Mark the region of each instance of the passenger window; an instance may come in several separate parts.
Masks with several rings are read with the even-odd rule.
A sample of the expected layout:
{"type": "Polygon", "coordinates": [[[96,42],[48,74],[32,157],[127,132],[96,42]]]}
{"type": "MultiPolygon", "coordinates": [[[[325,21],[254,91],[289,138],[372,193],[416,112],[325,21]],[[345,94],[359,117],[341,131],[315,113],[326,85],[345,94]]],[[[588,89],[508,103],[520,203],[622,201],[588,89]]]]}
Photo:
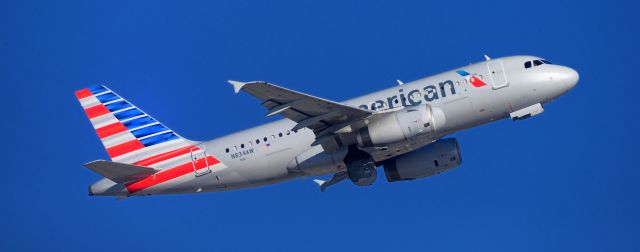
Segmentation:
{"type": "Polygon", "coordinates": [[[235,151],[237,151],[237,146],[234,146],[233,149],[235,151]]]}
{"type": "Polygon", "coordinates": [[[533,61],[534,65],[534,66],[538,66],[544,64],[539,60],[535,60],[533,61]]]}
{"type": "Polygon", "coordinates": [[[286,132],[286,135],[290,135],[290,131],[288,129],[286,132]]]}
{"type": "Polygon", "coordinates": [[[252,144],[252,141],[249,141],[248,144],[248,146],[252,146],[253,142],[252,144]]]}
{"type": "Polygon", "coordinates": [[[225,151],[227,153],[229,153],[229,148],[226,148],[225,151]]]}
{"type": "Polygon", "coordinates": [[[245,145],[243,144],[241,144],[241,148],[244,148],[245,145]]]}
{"type": "Polygon", "coordinates": [[[259,144],[261,142],[259,141],[261,140],[257,139],[255,140],[256,144],[259,144]]]}
{"type": "Polygon", "coordinates": [[[526,67],[524,68],[531,68],[532,64],[532,62],[530,61],[526,62],[525,62],[524,66],[526,67]]]}
{"type": "Polygon", "coordinates": [[[271,135],[271,139],[274,140],[275,140],[275,135],[271,135]]]}
{"type": "Polygon", "coordinates": [[[267,136],[266,138],[265,136],[263,139],[264,142],[267,142],[268,140],[267,136]]]}
{"type": "Polygon", "coordinates": [[[282,135],[281,131],[278,135],[279,137],[283,137],[283,133],[282,135]]]}

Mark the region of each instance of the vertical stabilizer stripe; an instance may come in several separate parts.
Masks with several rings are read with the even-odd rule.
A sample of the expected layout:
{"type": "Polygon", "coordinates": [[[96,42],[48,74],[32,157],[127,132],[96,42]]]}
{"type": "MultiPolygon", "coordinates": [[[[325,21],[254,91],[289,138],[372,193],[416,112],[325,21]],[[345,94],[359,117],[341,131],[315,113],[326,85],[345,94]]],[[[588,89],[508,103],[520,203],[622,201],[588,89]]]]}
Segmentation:
{"type": "Polygon", "coordinates": [[[119,101],[106,105],[105,106],[112,112],[118,111],[133,106],[125,101],[119,101]]]}
{"type": "Polygon", "coordinates": [[[105,87],[101,85],[97,85],[97,86],[90,87],[88,88],[93,94],[97,94],[102,93],[108,91],[105,87]]]}
{"type": "Polygon", "coordinates": [[[149,124],[157,122],[148,116],[145,116],[139,118],[133,119],[123,123],[128,129],[132,129],[140,127],[149,124]]]}
{"type": "Polygon", "coordinates": [[[166,132],[168,133],[164,133],[157,135],[153,136],[140,140],[144,146],[148,146],[147,147],[155,145],[164,142],[180,138],[172,132],[166,132]]]}
{"type": "Polygon", "coordinates": [[[101,139],[127,130],[127,128],[121,123],[120,122],[116,122],[97,129],[96,128],[96,132],[101,139]]]}
{"type": "Polygon", "coordinates": [[[153,125],[142,128],[135,130],[132,131],[132,134],[138,138],[141,138],[150,135],[169,130],[167,128],[160,124],[157,124],[153,125]]]}
{"type": "Polygon", "coordinates": [[[121,98],[119,97],[113,93],[111,92],[109,92],[104,94],[96,96],[97,99],[101,101],[99,102],[105,103],[119,99],[121,98]]]}
{"type": "Polygon", "coordinates": [[[136,139],[108,148],[107,151],[110,157],[112,158],[140,149],[144,148],[144,145],[143,145],[136,139]]]}
{"type": "Polygon", "coordinates": [[[75,94],[78,100],[91,96],[92,94],[89,90],[85,88],[86,89],[79,90],[75,92],[75,94]]]}
{"type": "Polygon", "coordinates": [[[113,114],[113,115],[121,121],[123,121],[130,118],[142,115],[144,114],[139,110],[134,107],[134,108],[113,114]]]}
{"type": "Polygon", "coordinates": [[[104,105],[101,104],[85,109],[86,116],[87,115],[90,119],[109,113],[109,111],[104,105]]]}

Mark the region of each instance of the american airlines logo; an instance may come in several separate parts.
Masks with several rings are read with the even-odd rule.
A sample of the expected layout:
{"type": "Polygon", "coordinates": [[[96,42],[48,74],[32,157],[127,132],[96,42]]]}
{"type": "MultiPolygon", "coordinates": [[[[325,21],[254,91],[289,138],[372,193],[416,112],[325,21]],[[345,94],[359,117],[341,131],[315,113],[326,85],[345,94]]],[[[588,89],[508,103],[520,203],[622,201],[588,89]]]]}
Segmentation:
{"type": "MultiPolygon", "coordinates": [[[[454,82],[451,80],[447,80],[434,85],[427,85],[422,90],[416,89],[406,92],[402,89],[398,89],[398,94],[390,96],[385,99],[377,100],[370,103],[369,105],[365,104],[359,106],[359,108],[370,110],[389,109],[400,106],[413,106],[421,104],[424,102],[431,102],[448,96],[446,95],[456,95],[456,88],[454,82]]],[[[463,77],[476,88],[486,86],[487,84],[475,75],[471,74],[463,70],[457,70],[456,73],[463,77]]]]}
{"type": "Polygon", "coordinates": [[[467,72],[463,70],[457,70],[456,72],[460,75],[464,77],[465,77],[465,79],[475,87],[479,87],[486,86],[486,83],[479,78],[478,78],[474,75],[472,75],[467,72]]]}

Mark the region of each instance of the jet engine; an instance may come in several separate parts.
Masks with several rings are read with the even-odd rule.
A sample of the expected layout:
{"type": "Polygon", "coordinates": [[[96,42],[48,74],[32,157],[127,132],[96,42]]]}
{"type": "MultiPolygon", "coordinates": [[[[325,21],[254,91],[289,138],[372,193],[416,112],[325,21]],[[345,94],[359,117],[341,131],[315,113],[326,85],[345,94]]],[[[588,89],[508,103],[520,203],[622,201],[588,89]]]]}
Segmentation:
{"type": "Polygon", "coordinates": [[[351,145],[347,154],[344,159],[344,162],[347,167],[347,171],[350,179],[353,183],[359,186],[368,186],[374,183],[377,177],[376,165],[374,159],[366,152],[359,149],[355,145],[351,145]]]}
{"type": "Polygon", "coordinates": [[[409,180],[435,175],[458,166],[461,164],[461,156],[457,139],[451,138],[449,139],[442,139],[416,150],[385,161],[383,164],[386,177],[389,182],[409,180]]]}
{"type": "Polygon", "coordinates": [[[358,130],[357,141],[360,146],[367,147],[388,144],[406,140],[421,133],[435,134],[446,122],[444,113],[439,109],[426,104],[408,107],[402,110],[386,113],[370,119],[368,125],[358,130]]]}

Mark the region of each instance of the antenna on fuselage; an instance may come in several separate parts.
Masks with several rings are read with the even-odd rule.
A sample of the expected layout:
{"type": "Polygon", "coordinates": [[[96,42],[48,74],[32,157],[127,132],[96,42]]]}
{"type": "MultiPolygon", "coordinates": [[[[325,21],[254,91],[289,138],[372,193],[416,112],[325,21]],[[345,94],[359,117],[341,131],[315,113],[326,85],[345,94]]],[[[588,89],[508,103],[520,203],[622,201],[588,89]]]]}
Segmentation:
{"type": "Polygon", "coordinates": [[[402,80],[397,80],[398,85],[402,85],[405,83],[401,81],[402,80]]]}
{"type": "Polygon", "coordinates": [[[484,54],[484,57],[486,61],[492,60],[491,59],[488,55],[484,54]]]}

